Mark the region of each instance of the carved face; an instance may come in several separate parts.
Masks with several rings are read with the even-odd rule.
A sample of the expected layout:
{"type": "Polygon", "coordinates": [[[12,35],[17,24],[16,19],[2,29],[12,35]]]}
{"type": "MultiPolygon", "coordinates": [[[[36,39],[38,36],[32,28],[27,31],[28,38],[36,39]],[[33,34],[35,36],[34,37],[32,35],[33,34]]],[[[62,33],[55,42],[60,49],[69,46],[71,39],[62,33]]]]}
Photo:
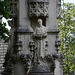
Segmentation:
{"type": "Polygon", "coordinates": [[[39,18],[37,22],[39,27],[43,26],[42,25],[42,20],[40,19],[39,18]]]}

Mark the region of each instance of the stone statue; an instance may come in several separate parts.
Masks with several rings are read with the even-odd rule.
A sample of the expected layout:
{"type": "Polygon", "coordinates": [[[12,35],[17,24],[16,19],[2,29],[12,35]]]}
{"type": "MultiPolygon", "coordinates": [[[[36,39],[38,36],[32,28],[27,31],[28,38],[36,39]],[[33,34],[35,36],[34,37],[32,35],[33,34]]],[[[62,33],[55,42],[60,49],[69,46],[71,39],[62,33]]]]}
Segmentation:
{"type": "Polygon", "coordinates": [[[38,19],[37,21],[37,25],[34,32],[33,39],[35,42],[37,48],[36,49],[34,53],[36,54],[34,54],[35,56],[34,55],[35,59],[33,59],[39,61],[41,57],[43,60],[44,58],[46,53],[45,49],[46,51],[45,47],[46,49],[45,44],[46,46],[46,40],[47,32],[46,27],[42,25],[42,19],[38,19]]]}
{"type": "Polygon", "coordinates": [[[42,19],[38,19],[37,22],[37,26],[36,26],[34,34],[36,34],[38,36],[46,36],[47,34],[46,27],[42,25],[42,19]]]}

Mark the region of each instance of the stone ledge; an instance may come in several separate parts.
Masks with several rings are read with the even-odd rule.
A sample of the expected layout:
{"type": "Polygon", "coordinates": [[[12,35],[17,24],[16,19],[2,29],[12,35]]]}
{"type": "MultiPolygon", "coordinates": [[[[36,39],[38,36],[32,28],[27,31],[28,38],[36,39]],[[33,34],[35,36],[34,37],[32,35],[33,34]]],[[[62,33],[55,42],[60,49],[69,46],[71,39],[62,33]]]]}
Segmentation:
{"type": "Polygon", "coordinates": [[[53,75],[53,73],[31,73],[28,75],[53,75]]]}
{"type": "MultiPolygon", "coordinates": [[[[14,32],[23,33],[32,33],[34,32],[29,29],[18,29],[14,32]]],[[[59,29],[47,29],[47,33],[59,33],[60,32],[59,29]]]]}
{"type": "Polygon", "coordinates": [[[59,33],[60,32],[59,29],[47,29],[47,32],[50,33],[59,33]]]}
{"type": "Polygon", "coordinates": [[[29,0],[29,2],[49,2],[49,0],[29,0]]]}
{"type": "Polygon", "coordinates": [[[28,28],[24,29],[18,29],[14,32],[21,33],[33,33],[33,30],[32,30],[28,28]]]}

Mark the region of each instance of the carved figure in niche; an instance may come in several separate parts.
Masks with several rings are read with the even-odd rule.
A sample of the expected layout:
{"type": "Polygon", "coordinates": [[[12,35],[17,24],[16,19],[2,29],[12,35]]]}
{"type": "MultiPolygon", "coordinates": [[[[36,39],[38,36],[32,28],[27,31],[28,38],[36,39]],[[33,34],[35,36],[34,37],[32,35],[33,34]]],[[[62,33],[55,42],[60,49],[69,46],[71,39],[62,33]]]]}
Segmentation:
{"type": "Polygon", "coordinates": [[[42,25],[42,19],[38,19],[37,21],[37,25],[34,32],[34,37],[33,35],[35,43],[37,48],[36,49],[34,53],[36,53],[34,55],[34,59],[36,62],[39,61],[41,57],[43,59],[45,57],[47,48],[46,50],[45,48],[47,47],[45,47],[46,45],[46,40],[47,32],[46,27],[42,25]],[[37,60],[38,61],[36,61],[36,60],[37,60]]]}
{"type": "Polygon", "coordinates": [[[42,36],[43,37],[47,35],[47,31],[46,27],[42,25],[42,19],[38,19],[37,22],[37,26],[36,26],[34,34],[37,36],[41,37],[42,36]]]}

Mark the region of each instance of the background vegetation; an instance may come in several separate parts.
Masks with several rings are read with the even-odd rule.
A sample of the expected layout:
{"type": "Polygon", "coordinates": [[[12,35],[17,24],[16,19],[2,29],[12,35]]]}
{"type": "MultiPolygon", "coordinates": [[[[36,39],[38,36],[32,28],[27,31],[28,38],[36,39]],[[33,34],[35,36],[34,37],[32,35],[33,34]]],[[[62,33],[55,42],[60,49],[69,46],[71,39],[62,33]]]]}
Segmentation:
{"type": "Polygon", "coordinates": [[[71,3],[64,3],[64,9],[61,9],[61,19],[58,20],[58,23],[60,31],[60,36],[62,43],[61,42],[60,53],[62,53],[64,56],[64,75],[71,75],[69,74],[73,71],[75,71],[75,5],[71,3]]]}
{"type": "MultiPolygon", "coordinates": [[[[10,4],[8,0],[0,0],[0,15],[3,15],[3,17],[7,18],[5,19],[9,18],[10,8],[10,4]]],[[[0,24],[0,38],[6,40],[8,39],[8,34],[9,32],[7,28],[6,27],[6,23],[1,24],[1,21],[0,24]]]]}

